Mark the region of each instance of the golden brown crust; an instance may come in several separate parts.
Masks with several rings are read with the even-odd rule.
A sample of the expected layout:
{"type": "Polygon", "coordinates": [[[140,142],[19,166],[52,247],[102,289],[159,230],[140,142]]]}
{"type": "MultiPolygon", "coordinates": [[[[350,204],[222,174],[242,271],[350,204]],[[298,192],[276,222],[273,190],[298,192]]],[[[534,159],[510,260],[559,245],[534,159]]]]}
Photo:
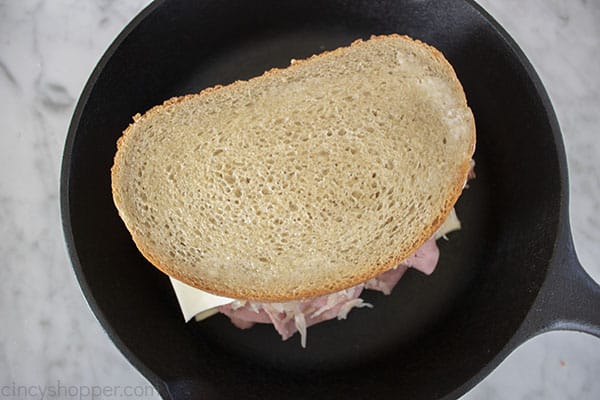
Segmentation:
{"type": "MultiPolygon", "coordinates": [[[[270,292],[262,292],[258,293],[250,288],[230,288],[225,289],[212,287],[197,277],[192,276],[182,273],[177,266],[164,265],[153,254],[151,248],[133,226],[129,226],[126,216],[121,214],[120,200],[115,190],[118,168],[116,161],[111,170],[113,197],[118,210],[132,236],[133,240],[140,251],[153,265],[163,272],[187,284],[218,295],[240,299],[250,299],[264,301],[286,301],[317,296],[341,290],[364,282],[373,277],[394,267],[409,256],[434,234],[449,214],[461,193],[470,167],[469,162],[475,146],[475,127],[474,122],[471,118],[469,128],[470,145],[471,153],[465,159],[459,172],[455,178],[455,184],[445,204],[445,208],[430,226],[424,230],[421,236],[415,238],[413,247],[396,255],[386,262],[365,269],[362,273],[356,274],[350,279],[325,284],[320,288],[304,290],[299,294],[293,295],[270,292]]],[[[231,90],[242,84],[250,82],[261,77],[257,77],[246,81],[238,81],[226,86],[217,86],[205,89],[198,93],[171,98],[147,111],[144,115],[136,114],[133,118],[134,122],[127,127],[117,142],[117,150],[125,145],[125,139],[132,130],[135,123],[163,111],[167,108],[186,101],[203,97],[219,90],[231,90]]],[[[370,40],[382,40],[391,36],[414,42],[426,48],[449,71],[451,75],[455,75],[453,68],[438,50],[420,41],[404,36],[395,34],[387,36],[372,36],[370,40]]],[[[344,48],[339,48],[331,51],[312,56],[304,60],[292,60],[291,65],[286,69],[293,69],[302,64],[326,55],[342,52],[344,48]]],[[[274,68],[265,72],[262,76],[277,74],[284,69],[274,68]]],[[[358,39],[350,45],[355,47],[364,41],[358,39]]],[[[465,95],[459,83],[456,89],[465,95]]]]}

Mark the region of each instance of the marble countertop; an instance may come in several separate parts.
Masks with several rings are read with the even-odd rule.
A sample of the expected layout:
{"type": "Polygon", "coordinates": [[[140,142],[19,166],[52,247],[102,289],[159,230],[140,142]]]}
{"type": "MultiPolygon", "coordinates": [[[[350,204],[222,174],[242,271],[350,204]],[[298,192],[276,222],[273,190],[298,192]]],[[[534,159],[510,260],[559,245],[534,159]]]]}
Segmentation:
{"type": "MultiPolygon", "coordinates": [[[[147,381],[131,366],[110,341],[88,308],[73,274],[63,241],[58,202],[60,163],[68,125],[78,97],[95,64],[122,28],[147,4],[149,0],[28,0],[20,1],[0,0],[0,234],[0,398],[42,398],[32,387],[54,389],[59,398],[75,397],[75,388],[80,399],[94,387],[113,388],[103,394],[104,399],[118,395],[116,388],[129,388],[133,397],[158,398],[148,387],[147,381]]],[[[516,40],[535,66],[552,100],[563,131],[570,171],[571,219],[575,245],[581,262],[596,281],[600,281],[600,62],[600,2],[593,0],[479,0],[480,4],[492,14],[516,40]]],[[[590,400],[600,398],[600,339],[571,332],[555,332],[536,337],[518,349],[464,399],[567,399],[590,400]]]]}

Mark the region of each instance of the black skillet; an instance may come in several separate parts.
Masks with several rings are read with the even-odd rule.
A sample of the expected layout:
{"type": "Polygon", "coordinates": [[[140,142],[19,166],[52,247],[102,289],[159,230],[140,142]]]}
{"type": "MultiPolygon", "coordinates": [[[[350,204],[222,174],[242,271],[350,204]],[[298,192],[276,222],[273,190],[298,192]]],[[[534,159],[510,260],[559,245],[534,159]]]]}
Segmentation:
{"type": "Polygon", "coordinates": [[[363,399],[454,399],[465,393],[495,368],[509,353],[526,340],[547,330],[570,329],[600,335],[600,289],[578,265],[568,225],[568,187],[566,161],[559,127],[548,98],[533,68],[504,30],[473,1],[361,0],[254,0],[156,1],[131,22],[102,58],[86,86],[72,120],[64,154],[61,195],[64,230],[77,278],[92,309],[118,348],[148,378],[164,398],[183,399],[363,399]],[[331,321],[309,329],[308,349],[301,349],[297,336],[283,343],[271,327],[263,325],[241,332],[220,315],[201,323],[184,324],[167,278],[150,266],[138,252],[112,204],[109,173],[117,139],[134,115],[170,97],[254,76],[270,68],[287,66],[291,58],[301,58],[375,34],[404,33],[434,45],[448,57],[462,82],[478,125],[477,178],[462,196],[457,207],[465,227],[441,245],[441,259],[437,270],[430,278],[410,270],[390,297],[369,292],[366,298],[375,308],[354,310],[346,321],[331,321]]]}

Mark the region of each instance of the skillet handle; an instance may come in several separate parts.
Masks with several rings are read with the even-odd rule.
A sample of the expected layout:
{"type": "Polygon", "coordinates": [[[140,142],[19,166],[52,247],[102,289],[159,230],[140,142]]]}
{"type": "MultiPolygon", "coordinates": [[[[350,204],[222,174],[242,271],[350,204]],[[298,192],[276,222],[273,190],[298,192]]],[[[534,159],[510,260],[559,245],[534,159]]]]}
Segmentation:
{"type": "Polygon", "coordinates": [[[545,332],[555,330],[568,330],[584,332],[600,338],[600,286],[585,271],[579,262],[576,255],[571,237],[568,234],[568,239],[562,242],[566,244],[556,251],[557,256],[548,271],[548,275],[540,290],[537,298],[522,328],[530,337],[545,332]]]}

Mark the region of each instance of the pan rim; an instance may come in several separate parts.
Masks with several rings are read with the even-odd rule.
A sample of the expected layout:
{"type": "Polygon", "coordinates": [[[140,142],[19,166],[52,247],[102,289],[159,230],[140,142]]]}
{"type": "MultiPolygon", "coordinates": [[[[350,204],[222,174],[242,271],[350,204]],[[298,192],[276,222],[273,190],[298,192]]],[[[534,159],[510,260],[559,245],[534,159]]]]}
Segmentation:
{"type": "MultiPolygon", "coordinates": [[[[70,203],[70,174],[72,162],[72,152],[76,142],[82,116],[99,77],[114,54],[133,31],[168,0],[154,0],[139,12],[122,30],[100,58],[84,86],[71,118],[63,153],[60,180],[60,209],[64,236],[67,249],[78,283],[90,309],[111,340],[128,361],[154,385],[163,397],[167,396],[168,388],[163,380],[143,362],[138,357],[119,337],[92,294],[83,266],[80,261],[71,222],[70,203]]],[[[565,150],[560,127],[549,97],[540,78],[525,54],[504,28],[481,6],[473,0],[463,0],[463,3],[469,6],[478,13],[507,45],[515,56],[515,60],[523,68],[534,87],[546,115],[547,120],[552,132],[557,158],[560,181],[565,183],[561,187],[558,222],[568,226],[568,175],[565,150]]],[[[492,360],[469,379],[442,398],[457,398],[470,390],[502,362],[520,343],[513,343],[514,337],[500,350],[492,360]]],[[[559,229],[554,246],[564,239],[561,233],[564,229],[559,229]]]]}
{"type": "Polygon", "coordinates": [[[167,0],[153,0],[140,11],[123,29],[111,43],[100,58],[85,84],[72,115],[65,141],[61,166],[60,183],[60,209],[63,233],[68,254],[79,286],[89,308],[94,316],[98,321],[107,335],[117,348],[125,357],[158,391],[161,397],[165,398],[168,390],[164,381],[144,363],[136,355],[121,339],[114,329],[103,311],[93,296],[77,251],[71,221],[70,202],[69,198],[70,188],[69,176],[71,169],[72,153],[78,134],[81,118],[98,79],[108,63],[120,46],[141,23],[167,0]]]}

